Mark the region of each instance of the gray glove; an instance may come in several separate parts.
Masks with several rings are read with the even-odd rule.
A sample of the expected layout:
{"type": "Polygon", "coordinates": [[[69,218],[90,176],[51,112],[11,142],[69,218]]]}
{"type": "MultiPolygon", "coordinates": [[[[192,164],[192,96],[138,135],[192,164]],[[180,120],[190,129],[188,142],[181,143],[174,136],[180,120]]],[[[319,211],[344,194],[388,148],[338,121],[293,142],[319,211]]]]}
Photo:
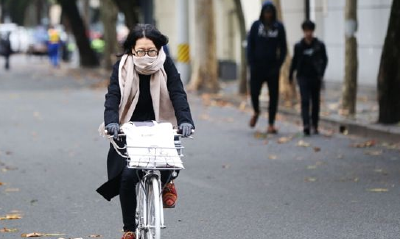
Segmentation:
{"type": "Polygon", "coordinates": [[[188,123],[183,123],[179,125],[179,130],[183,137],[189,137],[192,133],[193,128],[194,128],[192,124],[188,123]]]}
{"type": "Polygon", "coordinates": [[[118,140],[118,134],[120,130],[119,124],[117,123],[111,123],[106,126],[105,127],[106,130],[108,135],[112,135],[114,139],[114,140],[118,140]]]}

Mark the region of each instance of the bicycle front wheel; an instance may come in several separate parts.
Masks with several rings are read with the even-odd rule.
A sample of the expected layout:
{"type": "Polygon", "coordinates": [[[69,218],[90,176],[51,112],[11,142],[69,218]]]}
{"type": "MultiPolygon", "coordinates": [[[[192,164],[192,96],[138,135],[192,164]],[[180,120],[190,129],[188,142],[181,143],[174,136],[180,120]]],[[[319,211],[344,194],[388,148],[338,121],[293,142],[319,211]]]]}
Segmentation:
{"type": "Polygon", "coordinates": [[[155,177],[154,177],[149,180],[148,188],[147,193],[148,191],[147,202],[147,218],[146,216],[147,222],[148,230],[146,234],[147,235],[147,239],[160,239],[160,224],[161,220],[160,213],[161,208],[160,207],[160,189],[159,180],[155,177]]]}

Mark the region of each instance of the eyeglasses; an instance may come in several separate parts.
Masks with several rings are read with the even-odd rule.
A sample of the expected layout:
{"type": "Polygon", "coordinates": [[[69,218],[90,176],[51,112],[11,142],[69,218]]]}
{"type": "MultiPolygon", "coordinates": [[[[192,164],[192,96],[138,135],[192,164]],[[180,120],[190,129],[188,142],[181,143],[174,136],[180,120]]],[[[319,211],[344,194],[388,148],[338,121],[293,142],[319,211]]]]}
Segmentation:
{"type": "Polygon", "coordinates": [[[133,50],[131,50],[137,54],[135,55],[139,57],[143,57],[147,54],[150,57],[156,57],[158,55],[158,51],[153,49],[151,50],[147,50],[149,51],[141,50],[141,49],[137,51],[133,50]]]}

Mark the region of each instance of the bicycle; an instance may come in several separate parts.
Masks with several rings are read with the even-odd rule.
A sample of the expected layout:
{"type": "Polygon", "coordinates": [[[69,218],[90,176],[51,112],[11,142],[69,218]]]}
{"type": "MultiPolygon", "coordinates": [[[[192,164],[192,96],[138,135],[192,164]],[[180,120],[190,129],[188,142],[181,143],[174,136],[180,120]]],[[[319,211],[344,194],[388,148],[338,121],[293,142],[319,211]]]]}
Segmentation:
{"type": "MultiPolygon", "coordinates": [[[[161,147],[157,145],[153,145],[143,146],[143,144],[138,146],[125,144],[122,148],[116,144],[112,137],[108,137],[119,155],[127,159],[127,168],[140,170],[144,173],[136,187],[137,202],[136,221],[137,228],[136,231],[136,238],[141,239],[160,239],[161,229],[165,229],[162,195],[161,180],[161,170],[172,170],[172,177],[176,177],[178,170],[184,169],[182,162],[173,164],[167,162],[169,159],[179,157],[183,157],[183,147],[180,140],[182,136],[174,129],[173,142],[174,147],[161,147]],[[177,153],[172,153],[174,150],[177,153]]],[[[150,124],[141,122],[130,122],[130,124],[139,125],[138,127],[150,124]]],[[[117,137],[128,137],[124,132],[117,137]]]]}

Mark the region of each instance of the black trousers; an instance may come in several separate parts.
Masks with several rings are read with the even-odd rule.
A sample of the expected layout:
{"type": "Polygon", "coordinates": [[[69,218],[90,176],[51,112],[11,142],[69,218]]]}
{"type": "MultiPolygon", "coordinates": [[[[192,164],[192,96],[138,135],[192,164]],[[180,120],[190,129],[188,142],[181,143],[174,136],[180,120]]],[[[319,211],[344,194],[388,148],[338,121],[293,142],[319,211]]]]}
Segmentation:
{"type": "MultiPolygon", "coordinates": [[[[144,173],[140,170],[125,168],[121,175],[120,194],[120,200],[122,211],[123,222],[124,226],[123,228],[125,232],[130,231],[135,232],[137,226],[135,220],[137,202],[136,195],[136,185],[140,180],[144,173]]],[[[163,186],[168,182],[173,179],[172,176],[173,171],[167,170],[169,171],[161,171],[161,180],[163,186]]]]}
{"type": "Polygon", "coordinates": [[[318,128],[319,117],[320,107],[320,100],[321,80],[317,77],[298,77],[298,82],[300,90],[301,98],[301,112],[303,123],[304,128],[308,128],[312,125],[313,127],[318,128]],[[311,125],[310,123],[310,102],[311,103],[311,125]]]}
{"type": "Polygon", "coordinates": [[[266,71],[259,69],[251,69],[250,87],[251,99],[253,108],[255,113],[260,113],[259,102],[259,97],[264,83],[266,82],[268,87],[269,93],[269,124],[272,125],[275,123],[276,114],[278,109],[279,93],[279,69],[274,69],[266,71]]]}
{"type": "Polygon", "coordinates": [[[9,64],[10,60],[10,56],[8,55],[6,55],[4,56],[5,60],[5,64],[4,68],[7,70],[11,69],[10,68],[10,62],[9,64]]]}

